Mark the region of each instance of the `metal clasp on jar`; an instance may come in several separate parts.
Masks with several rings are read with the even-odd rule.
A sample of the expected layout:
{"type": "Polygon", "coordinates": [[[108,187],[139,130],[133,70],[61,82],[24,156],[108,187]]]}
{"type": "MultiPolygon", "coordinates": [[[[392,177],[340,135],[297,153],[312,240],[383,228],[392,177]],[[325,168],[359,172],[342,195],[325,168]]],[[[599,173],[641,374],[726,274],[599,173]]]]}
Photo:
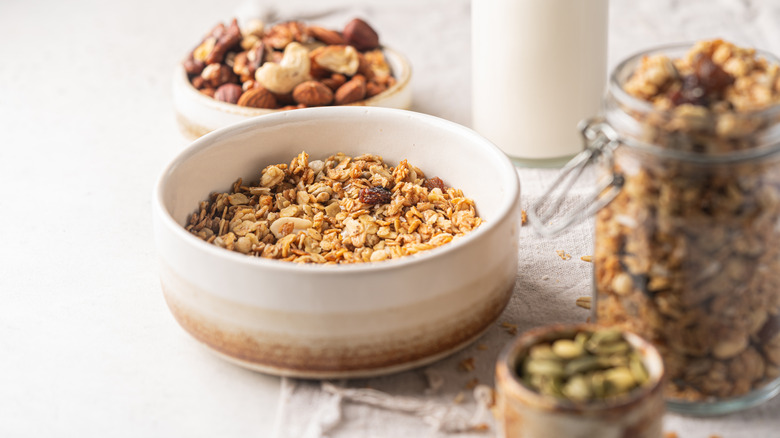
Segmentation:
{"type": "Polygon", "coordinates": [[[623,175],[612,170],[611,174],[601,180],[594,189],[594,193],[578,204],[565,214],[558,217],[554,223],[549,223],[556,215],[567,195],[573,186],[582,176],[586,168],[594,164],[601,164],[605,169],[613,169],[613,153],[619,142],[619,135],[602,117],[583,120],[579,125],[585,149],[562,168],[558,177],[549,188],[527,211],[529,221],[536,232],[544,237],[553,237],[568,227],[589,218],[613,200],[620,191],[624,183],[623,175]]]}

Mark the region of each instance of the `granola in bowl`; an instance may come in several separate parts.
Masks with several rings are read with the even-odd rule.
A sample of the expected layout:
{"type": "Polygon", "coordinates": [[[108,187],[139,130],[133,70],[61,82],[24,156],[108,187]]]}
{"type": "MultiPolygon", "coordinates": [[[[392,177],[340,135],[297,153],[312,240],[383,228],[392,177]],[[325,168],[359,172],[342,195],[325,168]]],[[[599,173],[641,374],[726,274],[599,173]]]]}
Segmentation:
{"type": "MultiPolygon", "coordinates": [[[[426,114],[378,107],[330,106],[269,114],[232,125],[201,138],[177,155],[161,173],[153,196],[153,225],[162,293],[174,318],[187,332],[223,358],[246,368],[276,375],[320,379],[356,378],[394,373],[428,364],[470,344],[493,325],[511,298],[517,279],[520,220],[520,183],[514,166],[495,145],[468,128],[426,114]],[[342,247],[321,251],[322,258],[332,250],[333,262],[369,258],[379,251],[355,246],[363,237],[346,230],[346,223],[362,227],[361,216],[382,212],[390,238],[395,231],[396,247],[408,253],[420,250],[427,229],[431,239],[445,239],[449,220],[453,241],[430,250],[386,261],[329,265],[272,260],[227,250],[207,243],[187,230],[194,211],[199,218],[191,230],[215,242],[221,233],[223,244],[232,231],[235,249],[252,236],[268,228],[260,242],[281,258],[315,257],[306,252],[306,239],[318,236],[289,229],[288,217],[312,222],[313,229],[342,247]],[[258,216],[242,211],[261,201],[270,203],[262,214],[273,214],[274,221],[258,224],[258,216]],[[420,195],[415,205],[395,204],[396,215],[386,214],[395,198],[420,195]],[[338,229],[325,208],[343,210],[343,227],[338,229]],[[221,210],[206,208],[201,219],[200,203],[216,201],[221,198],[221,210]],[[451,210],[428,196],[438,193],[452,206],[451,210]],[[295,215],[282,217],[281,212],[292,205],[300,209],[295,215]],[[382,154],[388,169],[365,152],[382,154]],[[435,175],[441,176],[444,185],[460,189],[436,187],[435,175]],[[368,192],[369,186],[391,191],[389,204],[382,189],[368,192]],[[278,246],[274,228],[289,246],[278,246]],[[480,223],[463,237],[454,235],[480,223]],[[243,178],[234,191],[229,183],[243,178]],[[345,154],[328,160],[336,151],[345,154]],[[212,201],[208,194],[220,189],[212,201]],[[315,215],[323,222],[315,228],[315,215]]],[[[315,254],[320,241],[308,241],[315,254]]],[[[376,223],[377,239],[382,227],[376,223]]]]}
{"type": "Polygon", "coordinates": [[[397,258],[441,246],[479,226],[483,221],[477,214],[473,200],[466,198],[460,190],[446,186],[439,177],[427,178],[421,170],[404,160],[395,167],[388,166],[380,156],[367,154],[352,157],[339,153],[320,160],[310,160],[307,152],[301,152],[288,164],[269,165],[263,169],[257,182],[245,185],[242,179],[237,179],[229,193],[213,193],[188,220],[187,230],[202,239],[223,248],[252,256],[303,263],[332,264],[374,262],[397,258]]]}

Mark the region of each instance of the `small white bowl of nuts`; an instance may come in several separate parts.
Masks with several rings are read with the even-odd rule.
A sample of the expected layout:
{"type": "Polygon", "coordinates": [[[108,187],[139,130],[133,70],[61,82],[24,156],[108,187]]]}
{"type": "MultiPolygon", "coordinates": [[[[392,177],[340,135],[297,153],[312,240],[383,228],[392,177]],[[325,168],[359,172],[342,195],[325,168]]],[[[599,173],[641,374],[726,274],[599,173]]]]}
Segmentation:
{"type": "Polygon", "coordinates": [[[516,283],[519,239],[519,181],[514,166],[496,146],[469,129],[435,117],[404,110],[371,107],[335,106],[280,112],[250,119],[201,137],[176,157],[160,176],[154,195],[154,225],[162,290],[171,313],[187,332],[224,358],[248,368],[272,374],[311,378],[341,378],[387,374],[432,362],[472,343],[497,319],[509,301],[516,283]]]}
{"type": "Polygon", "coordinates": [[[251,21],[241,28],[235,19],[226,26],[220,23],[205,35],[201,41],[174,71],[173,97],[177,121],[182,132],[190,138],[195,138],[219,128],[260,115],[308,107],[344,105],[359,105],[409,109],[411,105],[411,68],[405,57],[396,51],[380,44],[378,33],[365,21],[355,18],[339,31],[295,21],[266,26],[258,20],[251,21]]]}

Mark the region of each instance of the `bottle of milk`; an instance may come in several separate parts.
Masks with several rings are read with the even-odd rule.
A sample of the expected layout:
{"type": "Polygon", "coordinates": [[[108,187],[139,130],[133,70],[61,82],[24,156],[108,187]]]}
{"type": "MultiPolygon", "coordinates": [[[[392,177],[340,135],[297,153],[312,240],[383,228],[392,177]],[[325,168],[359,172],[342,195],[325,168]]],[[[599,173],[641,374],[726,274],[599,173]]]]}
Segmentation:
{"type": "Polygon", "coordinates": [[[472,0],[472,121],[474,129],[492,141],[520,166],[549,167],[561,165],[583,148],[577,125],[580,120],[597,113],[606,82],[606,58],[608,26],[608,0],[472,0]]]}

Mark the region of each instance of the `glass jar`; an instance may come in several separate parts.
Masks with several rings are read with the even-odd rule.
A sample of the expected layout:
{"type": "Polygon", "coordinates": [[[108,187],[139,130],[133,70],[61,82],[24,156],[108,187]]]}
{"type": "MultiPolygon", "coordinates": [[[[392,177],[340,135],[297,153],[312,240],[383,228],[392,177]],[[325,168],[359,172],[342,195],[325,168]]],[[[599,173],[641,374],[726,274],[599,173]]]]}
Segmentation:
{"type": "MultiPolygon", "coordinates": [[[[611,76],[604,102],[604,117],[583,124],[587,150],[570,164],[556,183],[559,189],[567,177],[576,178],[588,164],[596,162],[603,179],[596,196],[580,209],[580,217],[596,213],[593,315],[599,324],[620,326],[651,341],[662,353],[667,373],[665,395],[669,409],[681,413],[707,415],[736,411],[763,402],[780,392],[780,104],[756,112],[703,113],[688,105],[692,111],[662,110],[625,92],[624,85],[645,56],[662,53],[671,58],[681,58],[691,45],[660,48],[633,56],[619,65],[611,76]]],[[[534,225],[550,221],[539,211],[544,201],[529,210],[529,217],[534,225]]],[[[578,218],[569,216],[558,225],[558,231],[578,218]]],[[[776,64],[776,57],[760,54],[776,64]]]]}

